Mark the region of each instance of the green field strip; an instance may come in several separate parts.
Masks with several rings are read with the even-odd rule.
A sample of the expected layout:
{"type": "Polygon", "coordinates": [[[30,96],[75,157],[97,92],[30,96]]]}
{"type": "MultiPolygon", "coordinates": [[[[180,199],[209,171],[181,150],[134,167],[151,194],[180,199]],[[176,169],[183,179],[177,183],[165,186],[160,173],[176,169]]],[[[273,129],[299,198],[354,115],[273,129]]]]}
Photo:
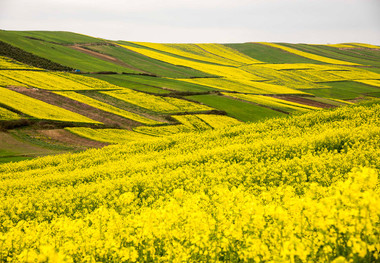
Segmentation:
{"type": "Polygon", "coordinates": [[[270,63],[321,63],[317,61],[299,56],[268,46],[263,45],[258,43],[237,43],[235,44],[223,44],[226,46],[234,49],[246,55],[263,62],[270,63]]]}
{"type": "Polygon", "coordinates": [[[376,50],[368,50],[352,49],[354,50],[348,49],[342,50],[332,47],[320,45],[295,44],[282,43],[283,46],[290,47],[301,51],[306,52],[312,53],[316,55],[330,57],[336,59],[343,60],[363,65],[371,66],[375,66],[380,67],[380,53],[376,50]]]}
{"type": "Polygon", "coordinates": [[[340,82],[329,82],[324,84],[331,88],[325,88],[312,90],[308,90],[308,93],[315,95],[317,97],[321,97],[337,99],[354,99],[364,94],[373,92],[377,92],[379,89],[375,87],[372,87],[368,85],[352,81],[344,81],[340,82]]]}
{"type": "Polygon", "coordinates": [[[130,75],[94,75],[94,77],[108,81],[113,84],[123,87],[130,88],[134,89],[147,88],[151,87],[154,93],[170,93],[171,91],[186,92],[201,92],[214,91],[215,89],[210,87],[192,83],[187,82],[180,79],[176,79],[155,77],[148,76],[130,75]],[[164,90],[168,88],[170,90],[164,90]]]}
{"type": "Polygon", "coordinates": [[[247,94],[227,93],[222,93],[223,95],[242,100],[255,103],[259,106],[267,106],[271,108],[280,110],[286,112],[290,113],[299,112],[307,112],[311,110],[315,110],[319,108],[298,103],[288,101],[268,96],[258,95],[247,94]]]}
{"type": "Polygon", "coordinates": [[[113,56],[119,59],[125,63],[141,71],[145,72],[159,76],[171,77],[175,78],[180,77],[203,77],[209,75],[191,68],[182,67],[165,62],[159,61],[135,52],[124,48],[119,46],[90,46],[89,48],[96,51],[109,55],[113,56]]]}
{"type": "Polygon", "coordinates": [[[119,45],[123,46],[122,47],[131,49],[132,50],[137,50],[134,48],[141,49],[145,49],[151,51],[156,52],[162,55],[169,56],[177,59],[186,60],[190,62],[194,62],[201,63],[208,65],[224,66],[229,67],[233,67],[241,64],[234,62],[223,59],[219,57],[210,57],[204,55],[212,55],[204,51],[203,56],[201,56],[192,52],[186,52],[178,48],[174,48],[177,46],[188,45],[186,44],[162,44],[158,43],[138,42],[127,42],[119,45]]]}
{"type": "Polygon", "coordinates": [[[129,79],[129,75],[115,75],[93,74],[89,74],[85,76],[87,76],[99,79],[110,83],[117,86],[132,89],[138,91],[157,94],[166,94],[171,93],[171,91],[162,89],[154,86],[148,85],[129,79]]]}
{"type": "Polygon", "coordinates": [[[105,40],[81,34],[69,32],[61,31],[0,31],[0,35],[4,34],[11,38],[17,37],[19,38],[24,37],[22,38],[30,37],[40,39],[47,42],[53,42],[63,44],[67,44],[90,43],[106,43],[105,40]]]}
{"type": "Polygon", "coordinates": [[[359,65],[356,63],[354,63],[336,59],[331,58],[327,56],[323,56],[314,54],[309,52],[303,51],[290,47],[286,44],[281,43],[279,44],[275,43],[271,43],[261,42],[261,44],[266,45],[280,49],[285,51],[291,53],[304,57],[308,58],[325,63],[331,64],[342,65],[359,65]]]}
{"type": "Polygon", "coordinates": [[[88,72],[101,71],[132,72],[131,73],[137,72],[128,68],[117,65],[92,56],[73,49],[69,47],[37,40],[29,39],[19,35],[13,35],[6,31],[0,31],[0,40],[22,49],[33,54],[60,64],[66,66],[88,72]]]}
{"type": "Polygon", "coordinates": [[[262,120],[268,118],[284,116],[286,115],[277,111],[262,107],[246,102],[244,102],[229,98],[221,96],[213,95],[196,95],[194,96],[188,96],[188,98],[205,104],[209,106],[226,112],[230,116],[242,121],[246,122],[250,122],[262,120]]]}
{"type": "Polygon", "coordinates": [[[45,119],[50,120],[72,122],[95,123],[100,123],[81,115],[64,109],[57,106],[46,103],[41,101],[8,89],[0,87],[0,103],[1,103],[30,116],[34,117],[38,119],[45,119]]]}

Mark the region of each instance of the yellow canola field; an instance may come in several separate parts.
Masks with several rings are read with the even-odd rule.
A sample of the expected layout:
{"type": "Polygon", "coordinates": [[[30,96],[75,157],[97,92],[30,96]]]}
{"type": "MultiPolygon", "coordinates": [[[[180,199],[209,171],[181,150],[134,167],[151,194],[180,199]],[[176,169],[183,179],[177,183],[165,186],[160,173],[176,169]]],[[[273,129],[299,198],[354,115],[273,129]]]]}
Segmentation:
{"type": "Polygon", "coordinates": [[[359,65],[359,64],[343,61],[329,58],[302,51],[292,48],[284,46],[277,44],[264,42],[260,42],[260,44],[261,44],[281,49],[288,52],[311,59],[331,64],[344,65],[359,65]]]}
{"type": "Polygon", "coordinates": [[[162,44],[156,43],[138,42],[134,42],[134,43],[144,47],[146,47],[172,54],[186,58],[207,62],[229,66],[239,66],[245,64],[261,63],[261,62],[249,57],[242,54],[232,49],[222,45],[218,44],[162,44]]]}
{"type": "Polygon", "coordinates": [[[380,192],[379,188],[380,154],[380,104],[365,106],[341,107],[333,110],[313,112],[300,116],[294,116],[198,133],[194,133],[107,147],[80,153],[46,157],[22,162],[0,165],[0,258],[12,262],[81,262],[222,262],[378,262],[380,247],[380,192]]]}
{"type": "MultiPolygon", "coordinates": [[[[0,107],[0,121],[3,120],[14,120],[21,119],[21,116],[16,113],[13,112],[9,110],[2,107],[0,107]]],[[[1,93],[0,95],[1,97],[1,93]]]]}
{"type": "Polygon", "coordinates": [[[352,45],[354,45],[352,46],[358,47],[374,49],[380,49],[380,46],[373,45],[369,44],[361,43],[347,43],[352,45]]]}
{"type": "Polygon", "coordinates": [[[0,103],[1,103],[28,115],[34,117],[38,119],[43,119],[59,121],[75,122],[92,123],[100,123],[79,114],[64,109],[57,106],[46,103],[41,101],[8,89],[0,87],[0,103]]]}
{"type": "Polygon", "coordinates": [[[223,78],[195,78],[193,79],[179,79],[182,81],[203,85],[215,88],[220,90],[240,92],[244,93],[267,94],[305,94],[304,92],[297,90],[278,85],[265,82],[258,82],[243,80],[237,81],[229,79],[223,78]]]}
{"type": "Polygon", "coordinates": [[[93,140],[112,144],[127,143],[131,142],[145,140],[153,137],[147,135],[123,129],[96,129],[81,127],[70,127],[65,129],[77,135],[93,140]]]}
{"type": "Polygon", "coordinates": [[[131,112],[121,109],[111,105],[92,98],[81,94],[74,91],[55,91],[54,93],[61,95],[66,97],[83,103],[92,106],[101,110],[115,114],[123,117],[129,119],[145,124],[151,125],[154,124],[159,124],[160,122],[150,119],[131,112]]]}
{"type": "Polygon", "coordinates": [[[248,56],[234,49],[228,47],[221,44],[196,44],[196,45],[210,54],[213,54],[224,59],[226,59],[238,62],[240,64],[251,64],[264,63],[248,56]]]}
{"type": "Polygon", "coordinates": [[[210,125],[201,119],[196,115],[178,115],[174,116],[171,116],[175,119],[187,127],[188,127],[195,131],[200,131],[209,129],[213,128],[210,125]]]}
{"type": "Polygon", "coordinates": [[[27,65],[7,57],[1,56],[0,57],[0,70],[13,69],[21,70],[22,69],[28,69],[39,70],[39,69],[32,66],[27,65]]]}
{"type": "Polygon", "coordinates": [[[353,48],[357,47],[350,44],[347,44],[343,43],[341,44],[327,44],[326,46],[334,47],[339,48],[353,48]]]}
{"type": "Polygon", "coordinates": [[[181,99],[169,97],[165,97],[146,94],[127,89],[121,89],[123,90],[104,91],[100,93],[102,93],[127,102],[152,111],[160,113],[170,113],[189,112],[208,111],[214,109],[207,106],[181,99]]]}
{"type": "Polygon", "coordinates": [[[216,129],[234,125],[240,124],[242,123],[238,120],[234,118],[228,116],[222,115],[201,114],[200,114],[196,114],[197,117],[205,122],[213,128],[216,129]]]}
{"type": "Polygon", "coordinates": [[[373,86],[378,87],[380,87],[380,79],[378,80],[356,80],[356,82],[357,82],[373,86]]]}
{"type": "Polygon", "coordinates": [[[341,77],[347,80],[372,80],[370,79],[376,80],[380,80],[380,74],[373,72],[365,70],[359,69],[356,69],[352,70],[348,70],[332,71],[328,71],[333,74],[341,77]]]}
{"type": "Polygon", "coordinates": [[[176,57],[168,55],[155,51],[144,48],[132,47],[123,45],[119,45],[125,48],[155,59],[166,62],[171,64],[189,67],[213,75],[217,76],[221,76],[232,79],[257,80],[259,81],[263,79],[251,73],[249,73],[239,68],[227,66],[217,65],[208,64],[189,60],[176,57]]]}

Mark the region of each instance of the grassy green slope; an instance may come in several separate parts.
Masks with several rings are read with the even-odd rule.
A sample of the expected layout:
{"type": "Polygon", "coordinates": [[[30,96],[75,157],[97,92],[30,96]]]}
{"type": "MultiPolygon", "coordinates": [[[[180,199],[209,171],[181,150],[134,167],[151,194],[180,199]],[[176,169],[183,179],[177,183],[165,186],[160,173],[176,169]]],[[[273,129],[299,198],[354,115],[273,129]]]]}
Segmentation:
{"type": "MultiPolygon", "coordinates": [[[[208,76],[208,74],[195,70],[195,69],[178,66],[150,58],[140,54],[121,47],[111,46],[91,46],[90,49],[115,57],[128,64],[129,65],[145,72],[159,76],[178,78],[201,77],[208,76]]],[[[124,44],[127,42],[120,42],[124,44]]]]}
{"type": "Polygon", "coordinates": [[[210,87],[196,84],[173,79],[154,77],[149,76],[127,75],[106,75],[92,74],[88,76],[90,76],[98,78],[119,86],[124,87],[130,88],[138,90],[151,92],[156,93],[166,93],[171,92],[165,89],[181,92],[204,92],[216,90],[210,87]]]}
{"type": "Polygon", "coordinates": [[[52,42],[64,44],[87,43],[101,43],[106,41],[101,39],[85,35],[71,32],[61,31],[5,31],[8,33],[14,36],[23,37],[27,37],[39,39],[49,42],[52,42]]]}
{"type": "Polygon", "coordinates": [[[322,89],[308,90],[308,93],[312,94],[318,97],[322,97],[340,99],[354,99],[361,96],[362,94],[379,92],[380,90],[379,88],[374,87],[364,84],[352,81],[342,81],[338,82],[328,82],[323,84],[331,87],[326,89],[324,88],[322,89]]]}
{"type": "Polygon", "coordinates": [[[83,153],[48,157],[12,164],[0,165],[0,212],[2,240],[1,252],[10,261],[35,261],[39,258],[55,257],[73,261],[128,261],[147,262],[175,261],[181,257],[185,261],[199,262],[226,261],[232,262],[251,261],[292,261],[331,262],[336,259],[357,262],[376,262],[378,257],[380,200],[378,178],[380,167],[380,105],[350,107],[251,124],[245,124],[200,134],[189,134],[89,151],[83,153]],[[348,240],[356,240],[357,247],[350,246],[348,240]]]}
{"type": "MultiPolygon", "coordinates": [[[[41,40],[26,38],[29,34],[29,32],[20,31],[0,31],[0,40],[36,55],[53,61],[62,65],[85,71],[106,71],[129,72],[137,72],[130,69],[92,56],[73,49],[67,46],[52,43],[41,40]]],[[[69,37],[65,42],[72,43],[78,40],[83,40],[95,41],[96,39],[88,37],[78,37],[73,33],[74,38],[71,41],[69,37]]],[[[53,39],[57,41],[61,39],[65,39],[65,36],[58,37],[54,38],[50,36],[49,32],[45,32],[36,34],[36,36],[42,37],[46,34],[46,39],[53,39]]],[[[50,32],[51,33],[60,33],[58,32],[50,32]]]]}
{"type": "Polygon", "coordinates": [[[228,115],[245,122],[252,122],[262,120],[268,118],[278,117],[285,116],[285,114],[274,110],[259,106],[249,103],[222,96],[214,95],[196,95],[194,96],[189,96],[188,98],[205,104],[212,107],[226,112],[228,115]]]}

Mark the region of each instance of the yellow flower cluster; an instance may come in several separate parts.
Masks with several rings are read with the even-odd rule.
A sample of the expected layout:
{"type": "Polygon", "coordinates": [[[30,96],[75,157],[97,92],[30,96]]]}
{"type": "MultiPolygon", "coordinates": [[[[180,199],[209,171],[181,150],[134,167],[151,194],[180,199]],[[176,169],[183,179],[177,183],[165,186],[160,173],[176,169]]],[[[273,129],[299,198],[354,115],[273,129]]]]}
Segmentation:
{"type": "Polygon", "coordinates": [[[70,262],[206,262],[234,261],[267,262],[366,262],[379,262],[380,242],[380,202],[379,181],[380,159],[380,104],[373,103],[366,106],[343,107],[326,111],[315,111],[302,115],[250,124],[243,124],[220,129],[112,146],[80,153],[45,157],[28,161],[0,165],[0,261],[33,262],[59,261],[70,262]]]}
{"type": "Polygon", "coordinates": [[[234,50],[225,46],[218,44],[164,44],[141,42],[134,42],[140,46],[149,48],[182,57],[188,59],[222,65],[229,66],[239,66],[245,64],[261,63],[261,62],[249,57],[234,50]]]}
{"type": "Polygon", "coordinates": [[[361,69],[356,69],[352,70],[344,70],[332,71],[328,71],[335,75],[339,76],[347,80],[380,80],[380,74],[374,72],[368,71],[361,69]]]}
{"type": "Polygon", "coordinates": [[[23,69],[35,69],[33,70],[39,69],[25,64],[24,64],[10,58],[2,56],[0,56],[0,68],[1,70],[14,69],[20,70],[23,69]]]}
{"type": "Polygon", "coordinates": [[[18,114],[2,107],[0,107],[0,121],[3,120],[16,120],[21,118],[18,114]]]}
{"type": "Polygon", "coordinates": [[[241,123],[240,121],[234,118],[228,116],[222,115],[201,114],[200,114],[196,114],[197,117],[205,122],[213,128],[217,129],[218,128],[222,128],[228,126],[239,124],[241,123]]]}
{"type": "Polygon", "coordinates": [[[76,92],[74,91],[57,91],[53,93],[55,93],[86,104],[102,110],[108,112],[124,117],[128,119],[134,120],[141,123],[150,125],[155,124],[159,124],[160,122],[144,117],[139,115],[119,108],[84,95],[76,92]]]}
{"type": "Polygon", "coordinates": [[[148,139],[153,137],[147,135],[127,130],[123,129],[96,129],[81,127],[69,127],[65,129],[75,134],[92,140],[109,143],[113,144],[126,143],[134,141],[139,141],[148,139]]]}
{"type": "Polygon", "coordinates": [[[60,121],[80,122],[89,123],[100,123],[79,114],[44,102],[5,88],[0,87],[0,103],[1,103],[21,112],[38,119],[44,119],[60,121]]]}
{"type": "Polygon", "coordinates": [[[206,111],[213,110],[210,107],[181,99],[170,97],[165,97],[146,94],[127,89],[119,89],[121,90],[106,91],[100,92],[108,95],[127,102],[152,111],[160,113],[170,113],[191,112],[206,111]]]}
{"type": "Polygon", "coordinates": [[[378,87],[380,87],[380,79],[376,80],[356,80],[356,82],[362,83],[373,86],[378,87]]]}

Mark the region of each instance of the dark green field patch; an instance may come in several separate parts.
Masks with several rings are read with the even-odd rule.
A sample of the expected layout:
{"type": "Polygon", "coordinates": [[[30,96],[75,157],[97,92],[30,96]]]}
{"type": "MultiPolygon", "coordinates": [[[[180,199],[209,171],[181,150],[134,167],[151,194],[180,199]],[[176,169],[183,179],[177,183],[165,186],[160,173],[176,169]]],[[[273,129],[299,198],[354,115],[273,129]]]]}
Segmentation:
{"type": "Polygon", "coordinates": [[[309,63],[320,64],[320,62],[306,58],[275,48],[257,43],[243,43],[241,44],[223,44],[226,46],[234,49],[242,53],[260,61],[268,63],[309,63]]]}
{"type": "Polygon", "coordinates": [[[191,68],[179,66],[171,64],[148,57],[133,51],[127,49],[122,47],[112,46],[91,46],[90,49],[109,55],[115,57],[119,59],[125,63],[135,68],[146,72],[152,74],[159,76],[171,77],[176,78],[201,77],[206,77],[211,75],[191,68]]]}
{"type": "Polygon", "coordinates": [[[341,60],[349,62],[356,63],[363,65],[376,66],[380,66],[380,51],[376,50],[360,49],[349,49],[341,50],[337,48],[328,46],[320,45],[295,44],[278,43],[284,46],[290,47],[298,50],[314,54],[330,58],[335,59],[341,60]]]}
{"type": "Polygon", "coordinates": [[[138,82],[128,80],[126,75],[118,75],[114,74],[110,75],[98,74],[89,74],[85,76],[88,76],[100,79],[108,82],[115,85],[139,91],[151,93],[162,94],[166,94],[171,92],[171,91],[148,85],[143,84],[138,82]]]}
{"type": "Polygon", "coordinates": [[[114,75],[100,76],[96,75],[94,76],[108,81],[107,79],[112,80],[109,82],[118,85],[116,81],[119,80],[119,86],[123,85],[123,87],[133,88],[133,85],[142,85],[150,86],[163,89],[167,89],[176,91],[181,92],[205,92],[217,90],[210,87],[178,80],[174,79],[155,77],[139,75],[114,75]]]}
{"type": "Polygon", "coordinates": [[[122,72],[136,73],[138,72],[129,68],[118,65],[92,56],[73,49],[69,47],[44,41],[26,38],[24,36],[7,31],[0,31],[0,40],[38,56],[47,59],[65,66],[87,72],[109,71],[122,72]]]}
{"type": "Polygon", "coordinates": [[[269,118],[277,117],[286,116],[286,115],[277,111],[268,108],[262,107],[249,103],[229,98],[223,96],[213,95],[196,95],[194,96],[188,96],[187,98],[203,103],[207,105],[226,112],[230,116],[245,122],[252,122],[261,120],[269,118]]]}
{"type": "Polygon", "coordinates": [[[306,91],[318,97],[332,98],[337,99],[354,99],[364,94],[369,93],[376,92],[380,90],[379,88],[374,87],[364,84],[352,81],[342,81],[338,82],[328,82],[323,84],[332,88],[312,89],[306,91]]]}

